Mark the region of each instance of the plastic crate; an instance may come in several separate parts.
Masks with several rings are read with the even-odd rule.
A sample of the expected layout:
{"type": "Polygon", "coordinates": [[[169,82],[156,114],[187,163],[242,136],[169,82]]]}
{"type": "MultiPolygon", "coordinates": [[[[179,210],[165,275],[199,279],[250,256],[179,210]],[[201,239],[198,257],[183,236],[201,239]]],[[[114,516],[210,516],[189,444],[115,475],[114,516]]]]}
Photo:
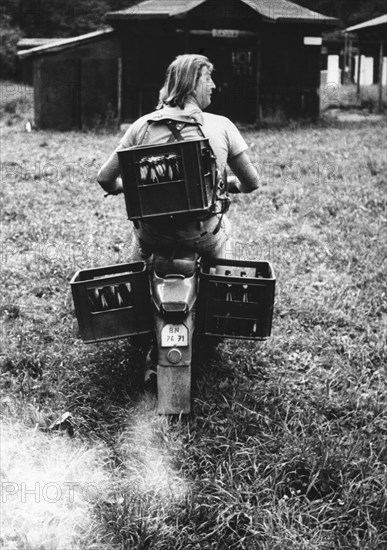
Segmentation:
{"type": "Polygon", "coordinates": [[[133,147],[118,151],[127,212],[130,220],[153,218],[190,212],[205,212],[209,210],[214,200],[214,187],[216,179],[216,165],[207,138],[180,141],[158,145],[150,145],[133,147]]]}
{"type": "Polygon", "coordinates": [[[202,263],[200,270],[199,289],[196,314],[196,329],[203,334],[233,338],[259,340],[268,338],[271,333],[275,288],[275,278],[272,266],[267,262],[244,261],[216,259],[202,263]]]}
{"type": "Polygon", "coordinates": [[[84,341],[88,343],[109,340],[139,334],[151,332],[153,325],[153,319],[150,292],[149,276],[145,262],[130,263],[77,271],[70,282],[75,310],[81,336],[84,341]]]}

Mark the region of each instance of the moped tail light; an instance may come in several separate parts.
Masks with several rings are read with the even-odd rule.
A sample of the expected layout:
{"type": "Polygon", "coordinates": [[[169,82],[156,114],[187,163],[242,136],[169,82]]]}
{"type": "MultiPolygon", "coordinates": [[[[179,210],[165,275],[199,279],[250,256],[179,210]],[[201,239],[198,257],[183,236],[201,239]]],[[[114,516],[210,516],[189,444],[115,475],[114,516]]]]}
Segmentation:
{"type": "Polygon", "coordinates": [[[184,302],[163,302],[160,307],[161,312],[166,321],[170,322],[174,322],[178,321],[182,319],[188,315],[189,309],[188,303],[184,302]]]}

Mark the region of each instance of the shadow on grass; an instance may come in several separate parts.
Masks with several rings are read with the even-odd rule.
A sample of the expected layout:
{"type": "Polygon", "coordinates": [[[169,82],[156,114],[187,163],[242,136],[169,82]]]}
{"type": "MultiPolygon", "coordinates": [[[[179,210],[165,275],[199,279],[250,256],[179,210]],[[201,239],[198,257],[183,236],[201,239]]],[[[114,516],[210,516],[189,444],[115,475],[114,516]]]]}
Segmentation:
{"type": "Polygon", "coordinates": [[[69,408],[76,418],[78,431],[83,435],[88,436],[92,433],[105,439],[114,438],[125,424],[130,410],[137,406],[143,397],[143,378],[145,358],[149,347],[149,337],[133,337],[125,339],[89,346],[83,355],[72,364],[71,370],[68,374],[66,390],[69,408]]]}

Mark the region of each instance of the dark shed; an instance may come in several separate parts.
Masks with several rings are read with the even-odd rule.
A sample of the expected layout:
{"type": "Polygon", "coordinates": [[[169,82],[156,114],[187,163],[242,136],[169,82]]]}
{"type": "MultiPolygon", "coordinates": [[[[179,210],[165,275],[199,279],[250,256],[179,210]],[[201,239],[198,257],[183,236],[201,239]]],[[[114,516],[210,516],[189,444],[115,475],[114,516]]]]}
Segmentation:
{"type": "Polygon", "coordinates": [[[35,110],[35,124],[41,128],[53,128],[65,130],[89,128],[120,119],[120,95],[121,69],[120,48],[113,29],[109,28],[76,37],[56,40],[43,45],[18,52],[19,57],[22,63],[33,61],[33,75],[35,110]]]}
{"type": "MultiPolygon", "coordinates": [[[[30,49],[54,44],[58,44],[58,42],[65,42],[69,39],[63,38],[60,39],[56,38],[23,38],[18,41],[17,46],[18,53],[23,55],[26,50],[32,50],[30,49]]],[[[19,65],[19,78],[24,82],[28,84],[33,85],[33,56],[25,58],[21,58],[19,65]]]]}
{"type": "Polygon", "coordinates": [[[240,122],[255,122],[262,119],[285,118],[316,118],[319,114],[319,102],[321,35],[330,26],[336,25],[337,20],[317,13],[286,0],[146,0],[127,9],[108,13],[107,20],[116,29],[122,52],[122,120],[130,121],[154,108],[167,66],[176,55],[183,53],[203,53],[214,63],[217,91],[213,96],[211,111],[224,114],[240,122]]]}

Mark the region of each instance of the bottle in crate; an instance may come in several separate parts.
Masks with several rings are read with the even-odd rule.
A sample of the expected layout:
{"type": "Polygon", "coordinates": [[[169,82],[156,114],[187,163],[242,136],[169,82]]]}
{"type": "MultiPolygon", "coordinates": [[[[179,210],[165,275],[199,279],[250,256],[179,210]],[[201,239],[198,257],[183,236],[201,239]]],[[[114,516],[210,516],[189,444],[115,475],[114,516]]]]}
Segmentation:
{"type": "Polygon", "coordinates": [[[108,266],[79,271],[72,277],[71,286],[75,309],[81,336],[85,342],[98,342],[140,334],[150,333],[153,329],[153,315],[148,271],[145,262],[133,262],[133,263],[108,266]]]}
{"type": "MultiPolygon", "coordinates": [[[[247,318],[241,318],[240,323],[240,333],[244,336],[248,336],[252,334],[253,330],[253,325],[254,321],[247,318]]],[[[240,301],[245,304],[249,303],[249,284],[244,284],[239,286],[240,290],[239,291],[240,301]]],[[[248,274],[244,271],[241,271],[240,275],[242,278],[246,278],[248,274]]]]}
{"type": "MultiPolygon", "coordinates": [[[[238,333],[238,321],[232,317],[232,307],[230,304],[230,308],[226,315],[224,322],[224,333],[227,334],[236,336],[238,333]]],[[[235,285],[231,283],[227,283],[225,300],[228,302],[232,302],[235,301],[235,285]]],[[[231,270],[226,270],[225,273],[226,276],[231,276],[232,274],[231,270]]]]}
{"type": "Polygon", "coordinates": [[[222,259],[217,259],[202,263],[201,267],[198,303],[197,311],[198,331],[210,334],[214,332],[225,337],[259,340],[269,338],[271,331],[275,286],[275,277],[272,267],[268,262],[260,261],[246,261],[222,259]],[[227,270],[227,275],[231,275],[229,283],[224,276],[227,270]],[[223,323],[222,332],[218,332],[220,325],[219,319],[223,323]]]}
{"type": "Polygon", "coordinates": [[[100,302],[101,310],[105,310],[109,309],[109,305],[107,297],[105,293],[105,287],[99,289],[100,302]]]}
{"type": "Polygon", "coordinates": [[[118,287],[118,292],[122,300],[122,306],[125,307],[130,306],[132,303],[131,288],[129,283],[125,283],[127,284],[120,284],[118,287]]]}
{"type": "Polygon", "coordinates": [[[112,285],[111,285],[104,287],[104,289],[103,289],[106,300],[108,304],[109,309],[114,309],[118,307],[118,303],[116,291],[116,287],[112,285]]]}
{"type": "Polygon", "coordinates": [[[91,312],[96,312],[100,310],[100,298],[99,293],[97,288],[91,288],[93,289],[89,289],[87,294],[90,307],[91,312]]]}

